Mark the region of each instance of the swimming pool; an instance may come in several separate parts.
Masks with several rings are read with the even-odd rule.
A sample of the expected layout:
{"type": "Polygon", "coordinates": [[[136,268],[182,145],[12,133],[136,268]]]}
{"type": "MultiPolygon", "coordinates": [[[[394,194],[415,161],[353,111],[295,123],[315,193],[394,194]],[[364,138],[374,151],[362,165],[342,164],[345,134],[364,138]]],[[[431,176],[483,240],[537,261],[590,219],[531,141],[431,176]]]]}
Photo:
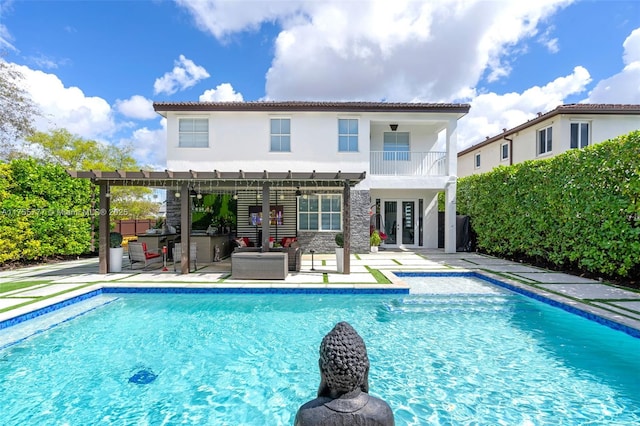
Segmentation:
{"type": "Polygon", "coordinates": [[[98,423],[264,425],[291,424],[299,405],[314,397],[320,380],[317,367],[318,347],[323,336],[339,321],[349,321],[366,341],[371,363],[370,392],[386,400],[394,411],[397,424],[600,424],[631,425],[640,423],[640,340],[472,277],[439,278],[414,278],[427,294],[393,295],[261,294],[102,294],[55,313],[56,319],[40,318],[0,331],[0,413],[5,424],[94,424],[98,423]]]}

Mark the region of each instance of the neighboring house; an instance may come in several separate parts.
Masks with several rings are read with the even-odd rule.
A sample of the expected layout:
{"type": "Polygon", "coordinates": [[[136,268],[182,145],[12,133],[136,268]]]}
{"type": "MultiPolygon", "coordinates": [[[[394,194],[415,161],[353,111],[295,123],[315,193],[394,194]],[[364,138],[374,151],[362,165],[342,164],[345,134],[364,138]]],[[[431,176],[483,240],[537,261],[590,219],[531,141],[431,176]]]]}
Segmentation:
{"type": "Polygon", "coordinates": [[[500,165],[509,165],[529,160],[548,158],[571,149],[578,149],[607,140],[640,128],[640,105],[606,104],[568,104],[559,106],[553,110],[544,114],[539,113],[537,117],[511,129],[506,129],[500,134],[489,138],[458,153],[458,176],[462,177],[487,172],[500,165]]]}
{"type": "MultiPolygon", "coordinates": [[[[456,181],[456,122],[469,111],[467,104],[388,103],[368,102],[156,102],[153,109],[167,119],[167,170],[213,172],[228,176],[233,172],[238,176],[231,189],[237,201],[238,235],[258,240],[258,228],[249,219],[262,202],[263,194],[268,194],[270,206],[282,218],[270,232],[279,236],[296,236],[305,248],[323,252],[333,251],[335,234],[343,231],[343,189],[330,180],[314,180],[312,176],[332,173],[338,177],[356,173],[363,176],[349,192],[350,246],[353,253],[369,251],[369,225],[385,231],[387,247],[438,248],[438,192],[445,192],[445,252],[456,252],[455,205],[456,181]],[[245,172],[260,172],[263,188],[253,185],[250,179],[241,179],[245,172]],[[310,177],[297,182],[284,176],[304,172],[310,177]]],[[[180,205],[173,197],[173,191],[168,191],[167,221],[179,224],[179,213],[172,212],[171,205],[180,205]]],[[[195,190],[216,191],[215,182],[197,181],[197,173],[193,173],[195,190]]]]}

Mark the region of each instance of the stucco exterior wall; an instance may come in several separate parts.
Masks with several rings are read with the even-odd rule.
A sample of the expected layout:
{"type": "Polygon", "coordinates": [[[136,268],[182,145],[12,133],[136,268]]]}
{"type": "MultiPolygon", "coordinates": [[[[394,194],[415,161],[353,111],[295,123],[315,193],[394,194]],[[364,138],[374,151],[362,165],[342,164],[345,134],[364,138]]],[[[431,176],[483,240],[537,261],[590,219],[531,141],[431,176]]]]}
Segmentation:
{"type": "Polygon", "coordinates": [[[178,115],[174,113],[168,113],[167,132],[167,165],[170,170],[211,170],[215,169],[227,171],[240,170],[258,170],[306,172],[313,170],[355,172],[367,171],[369,162],[369,124],[366,118],[355,115],[345,115],[334,113],[302,113],[272,114],[261,112],[239,113],[211,113],[178,115]],[[205,148],[187,148],[178,146],[178,118],[209,118],[209,146],[205,148]],[[291,152],[270,152],[270,122],[271,118],[289,118],[291,122],[291,152]],[[338,122],[339,118],[359,118],[358,152],[338,152],[338,122]]]}

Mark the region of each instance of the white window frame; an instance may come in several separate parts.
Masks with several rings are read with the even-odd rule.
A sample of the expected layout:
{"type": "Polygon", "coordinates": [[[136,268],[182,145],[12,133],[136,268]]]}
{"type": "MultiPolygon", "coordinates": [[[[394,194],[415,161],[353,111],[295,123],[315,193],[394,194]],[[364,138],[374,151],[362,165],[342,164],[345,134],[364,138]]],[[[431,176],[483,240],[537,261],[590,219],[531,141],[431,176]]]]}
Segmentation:
{"type": "Polygon", "coordinates": [[[548,126],[537,130],[536,135],[536,147],[537,155],[546,155],[552,153],[553,143],[553,126],[548,126]],[[544,133],[544,145],[543,143],[542,136],[544,133]]]}
{"type": "Polygon", "coordinates": [[[183,148],[209,148],[209,117],[178,117],[177,127],[178,135],[178,147],[183,148]],[[194,121],[193,122],[192,130],[182,131],[180,126],[184,121],[185,125],[188,120],[194,121]],[[202,130],[196,130],[196,122],[206,122],[206,131],[202,130]],[[202,138],[202,135],[205,135],[204,139],[206,139],[206,144],[196,142],[196,139],[202,138]],[[183,141],[183,134],[186,140],[188,135],[194,140],[190,142],[183,141]]]}
{"type": "Polygon", "coordinates": [[[510,149],[509,142],[505,142],[507,143],[502,143],[500,146],[500,160],[502,161],[506,161],[509,159],[511,152],[510,154],[510,149]],[[506,149],[506,157],[505,154],[505,147],[506,149]]]}
{"type": "Polygon", "coordinates": [[[269,148],[270,152],[291,152],[291,117],[270,117],[269,124],[269,131],[270,135],[269,142],[269,148]],[[273,127],[274,120],[277,120],[281,122],[285,120],[288,121],[289,133],[282,133],[281,129],[280,132],[276,133],[272,131],[273,127]],[[288,140],[288,149],[283,149],[282,144],[283,140],[288,140]],[[278,149],[274,149],[274,138],[278,138],[278,149]]]}
{"type": "Polygon", "coordinates": [[[359,120],[356,118],[338,118],[338,152],[359,152],[359,120]],[[341,122],[347,122],[347,132],[341,132],[341,122]],[[346,139],[346,149],[341,149],[341,141],[346,139]],[[355,133],[352,132],[351,123],[355,121],[355,133]],[[355,146],[351,143],[355,141],[355,146]]]}
{"type": "Polygon", "coordinates": [[[325,232],[331,232],[342,231],[342,194],[315,194],[298,197],[298,219],[297,223],[298,231],[325,232]],[[317,209],[303,209],[305,204],[309,204],[312,199],[317,199],[317,209]],[[317,228],[309,226],[310,221],[309,218],[315,215],[315,220],[317,224],[317,228]],[[307,216],[307,221],[303,220],[304,216],[307,216]],[[305,222],[308,226],[302,226],[305,222]],[[325,226],[327,220],[330,222],[325,226]]]}
{"type": "Polygon", "coordinates": [[[481,153],[476,153],[474,156],[474,167],[475,169],[479,169],[481,166],[481,153]]]}
{"type": "Polygon", "coordinates": [[[590,145],[591,133],[591,121],[570,121],[570,135],[569,140],[571,149],[581,149],[586,147],[590,145]],[[575,124],[578,130],[577,135],[576,146],[573,146],[573,132],[574,126],[575,124]],[[582,139],[582,126],[586,126],[587,131],[586,144],[582,139]]]}

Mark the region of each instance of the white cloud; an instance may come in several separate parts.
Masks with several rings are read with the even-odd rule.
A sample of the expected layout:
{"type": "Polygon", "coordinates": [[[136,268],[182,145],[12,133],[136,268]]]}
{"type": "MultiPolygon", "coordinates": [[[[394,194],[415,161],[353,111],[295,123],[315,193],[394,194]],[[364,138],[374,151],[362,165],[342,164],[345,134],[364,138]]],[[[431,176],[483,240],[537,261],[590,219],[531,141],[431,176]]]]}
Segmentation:
{"type": "Polygon", "coordinates": [[[554,54],[559,52],[559,41],[557,38],[551,37],[551,33],[556,29],[552,26],[551,26],[546,29],[546,31],[538,37],[538,42],[545,46],[549,52],[554,54]]]}
{"type": "MultiPolygon", "coordinates": [[[[115,138],[123,129],[132,128],[131,136],[119,140],[115,146],[125,146],[132,143],[134,158],[144,165],[157,169],[164,169],[166,165],[166,119],[161,119],[161,129],[153,130],[146,127],[135,129],[136,123],[115,122],[113,111],[107,101],[99,97],[87,97],[78,87],[66,87],[57,76],[23,66],[12,64],[23,74],[25,88],[42,113],[42,117],[36,118],[35,125],[37,130],[47,132],[54,128],[64,128],[74,134],[86,139],[91,139],[107,143],[115,138]]],[[[145,119],[159,117],[153,110],[151,102],[143,97],[136,95],[128,99],[116,101],[115,107],[123,114],[134,119],[145,119]]]]}
{"type": "Polygon", "coordinates": [[[115,105],[115,109],[122,114],[130,118],[145,120],[157,118],[158,116],[153,108],[153,101],[139,95],[135,95],[126,100],[116,100],[115,105]]]}
{"type": "Polygon", "coordinates": [[[206,91],[199,97],[199,101],[204,102],[242,102],[243,98],[242,94],[235,91],[231,84],[227,83],[224,83],[217,86],[216,89],[211,89],[206,91]]]}
{"type": "Polygon", "coordinates": [[[590,93],[587,102],[596,103],[617,103],[640,104],[640,28],[637,28],[627,37],[623,44],[624,49],[623,60],[625,65],[623,70],[607,79],[599,81],[595,87],[590,93]]]}
{"type": "Polygon", "coordinates": [[[520,93],[509,93],[501,95],[494,93],[480,94],[470,101],[471,107],[469,114],[460,121],[458,128],[458,148],[461,150],[483,141],[486,136],[492,137],[500,133],[505,129],[513,128],[535,117],[539,113],[545,113],[564,103],[566,97],[584,92],[591,81],[590,73],[584,67],[575,67],[570,75],[558,78],[541,87],[537,86],[532,87],[520,93]]]}
{"type": "Polygon", "coordinates": [[[228,35],[236,32],[248,30],[257,30],[263,22],[281,21],[286,18],[296,16],[303,7],[303,2],[291,1],[251,1],[253,2],[218,0],[202,0],[198,1],[188,0],[175,0],[178,4],[187,9],[193,16],[199,28],[212,34],[219,39],[223,39],[228,35]]]}
{"type": "MultiPolygon", "coordinates": [[[[0,25],[0,49],[8,49],[14,51],[16,50],[15,45],[14,47],[11,41],[12,41],[12,37],[5,25],[1,24],[0,25]]],[[[1,14],[1,9],[0,12],[1,14]]]]}
{"type": "Polygon", "coordinates": [[[65,128],[71,132],[85,138],[94,138],[111,133],[116,129],[110,105],[103,99],[99,97],[88,97],[78,87],[65,87],[61,80],[54,74],[50,74],[37,70],[33,70],[25,66],[13,64],[24,76],[25,88],[42,113],[42,117],[37,118],[35,124],[37,129],[45,132],[52,128],[65,128]]]}
{"type": "Polygon", "coordinates": [[[196,65],[192,60],[186,58],[184,55],[180,55],[178,60],[175,61],[173,70],[164,74],[161,78],[156,79],[154,86],[154,94],[166,93],[170,95],[179,91],[184,90],[193,86],[201,80],[210,76],[204,67],[196,65]]]}
{"type": "Polygon", "coordinates": [[[136,158],[143,168],[154,170],[162,170],[166,169],[166,119],[161,119],[161,128],[153,130],[146,127],[140,128],[135,130],[130,137],[121,139],[119,144],[123,146],[131,145],[133,148],[133,156],[136,158]]]}
{"type": "Polygon", "coordinates": [[[508,1],[461,0],[433,0],[429,1],[395,0],[346,1],[342,0],[309,1],[253,2],[251,8],[246,8],[246,3],[221,0],[206,0],[195,2],[180,0],[179,4],[188,9],[199,26],[219,38],[238,31],[254,30],[264,23],[277,22],[282,29],[276,39],[274,59],[267,74],[266,97],[270,99],[291,99],[419,101],[451,101],[467,95],[483,77],[493,82],[510,74],[510,61],[521,41],[536,35],[541,22],[560,8],[570,4],[572,0],[508,1]]]}

